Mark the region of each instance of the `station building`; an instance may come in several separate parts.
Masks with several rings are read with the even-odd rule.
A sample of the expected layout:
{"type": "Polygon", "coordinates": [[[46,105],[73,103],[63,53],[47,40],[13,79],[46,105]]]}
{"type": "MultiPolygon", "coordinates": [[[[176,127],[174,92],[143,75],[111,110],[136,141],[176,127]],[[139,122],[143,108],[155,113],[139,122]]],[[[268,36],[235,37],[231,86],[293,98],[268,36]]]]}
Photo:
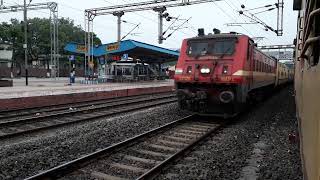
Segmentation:
{"type": "MultiPolygon", "coordinates": [[[[84,62],[86,71],[86,76],[96,76],[101,79],[105,79],[111,81],[134,81],[156,79],[164,79],[169,75],[166,71],[170,65],[174,65],[180,55],[178,51],[168,49],[137,41],[133,40],[125,40],[119,42],[111,43],[93,47],[90,51],[90,57],[88,62],[84,62]]],[[[65,48],[66,51],[73,55],[80,56],[84,56],[86,49],[85,45],[74,43],[68,43],[65,48]]]]}

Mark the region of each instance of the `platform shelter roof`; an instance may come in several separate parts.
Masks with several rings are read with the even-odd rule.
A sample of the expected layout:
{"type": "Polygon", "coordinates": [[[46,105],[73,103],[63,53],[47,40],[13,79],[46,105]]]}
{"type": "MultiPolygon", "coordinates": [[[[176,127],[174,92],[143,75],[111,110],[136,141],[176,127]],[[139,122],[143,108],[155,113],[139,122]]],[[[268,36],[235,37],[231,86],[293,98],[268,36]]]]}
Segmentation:
{"type": "MultiPolygon", "coordinates": [[[[106,44],[94,47],[90,54],[96,57],[99,57],[107,55],[117,55],[121,56],[127,53],[129,57],[139,59],[147,63],[163,63],[168,62],[177,61],[179,55],[178,51],[168,49],[153,45],[133,40],[124,40],[124,41],[106,44]]],[[[86,49],[84,45],[82,45],[75,43],[68,43],[64,49],[69,52],[74,53],[80,54],[84,54],[86,49]]]]}

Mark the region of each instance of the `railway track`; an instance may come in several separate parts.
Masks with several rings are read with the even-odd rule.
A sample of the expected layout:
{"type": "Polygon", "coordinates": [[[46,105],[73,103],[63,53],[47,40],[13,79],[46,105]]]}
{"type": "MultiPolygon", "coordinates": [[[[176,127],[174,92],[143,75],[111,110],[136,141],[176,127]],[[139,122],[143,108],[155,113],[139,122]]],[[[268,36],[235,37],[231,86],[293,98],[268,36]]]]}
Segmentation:
{"type": "Polygon", "coordinates": [[[28,180],[49,179],[109,179],[113,180],[132,179],[151,179],[155,177],[163,170],[169,167],[171,163],[182,156],[199,142],[208,136],[218,131],[224,124],[210,121],[203,121],[203,117],[199,117],[195,115],[192,115],[160,127],[137,136],[111,146],[93,153],[67,163],[46,171],[37,175],[27,178],[28,180]]]}
{"type": "Polygon", "coordinates": [[[152,94],[124,97],[114,98],[102,100],[89,101],[83,102],[73,103],[58,105],[35,108],[18,109],[14,110],[0,111],[0,122],[7,121],[9,121],[13,119],[17,119],[36,116],[57,112],[70,111],[77,109],[85,108],[91,106],[97,106],[109,103],[124,101],[137,99],[147,97],[153,97],[165,95],[173,95],[173,93],[170,93],[166,92],[164,93],[152,94]]]}
{"type": "Polygon", "coordinates": [[[106,104],[101,104],[93,106],[89,106],[66,111],[57,111],[36,116],[29,116],[21,117],[18,119],[8,120],[0,123],[0,140],[25,134],[47,129],[54,128],[70,124],[73,124],[81,122],[88,121],[103,117],[117,114],[150,107],[168,103],[175,102],[177,98],[172,94],[167,94],[163,95],[158,95],[150,96],[128,99],[124,99],[117,101],[113,101],[106,104]]]}

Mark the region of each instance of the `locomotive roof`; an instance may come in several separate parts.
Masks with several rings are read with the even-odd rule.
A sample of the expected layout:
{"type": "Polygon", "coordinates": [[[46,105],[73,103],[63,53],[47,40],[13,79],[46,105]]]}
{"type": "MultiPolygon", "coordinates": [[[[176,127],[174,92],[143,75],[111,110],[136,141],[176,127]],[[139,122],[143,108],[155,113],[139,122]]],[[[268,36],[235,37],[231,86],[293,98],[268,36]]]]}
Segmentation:
{"type": "Polygon", "coordinates": [[[194,38],[189,38],[186,40],[191,40],[204,39],[213,38],[211,39],[220,38],[237,38],[241,36],[245,36],[247,35],[239,34],[227,33],[224,33],[220,34],[211,34],[202,36],[192,37],[194,38]]]}

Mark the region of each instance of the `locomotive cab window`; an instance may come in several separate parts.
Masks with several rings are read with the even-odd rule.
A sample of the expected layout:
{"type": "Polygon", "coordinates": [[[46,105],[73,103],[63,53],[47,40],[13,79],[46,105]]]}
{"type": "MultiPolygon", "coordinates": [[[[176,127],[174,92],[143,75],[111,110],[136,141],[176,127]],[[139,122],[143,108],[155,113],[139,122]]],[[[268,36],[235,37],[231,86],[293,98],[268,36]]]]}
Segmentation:
{"type": "Polygon", "coordinates": [[[234,53],[235,49],[236,39],[204,39],[202,40],[190,40],[188,43],[187,54],[191,56],[196,56],[215,55],[231,55],[234,53]]]}

